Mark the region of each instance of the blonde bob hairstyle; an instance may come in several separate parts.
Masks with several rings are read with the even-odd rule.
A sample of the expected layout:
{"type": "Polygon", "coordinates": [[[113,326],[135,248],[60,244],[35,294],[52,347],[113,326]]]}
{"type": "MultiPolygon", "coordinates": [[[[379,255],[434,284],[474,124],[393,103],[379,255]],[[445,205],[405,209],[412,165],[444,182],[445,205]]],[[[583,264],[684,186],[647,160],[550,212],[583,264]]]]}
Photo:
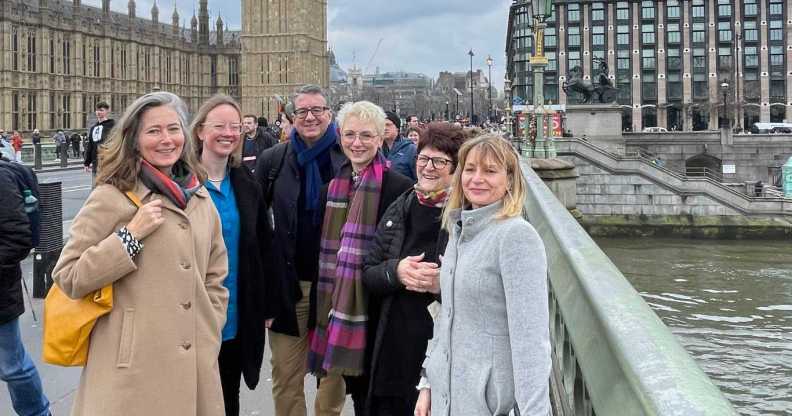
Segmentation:
{"type": "Polygon", "coordinates": [[[471,204],[465,197],[462,187],[462,174],[468,159],[475,149],[479,161],[487,161],[505,168],[508,181],[506,193],[502,200],[503,205],[496,218],[503,219],[522,215],[525,195],[527,188],[520,165],[518,155],[509,142],[497,134],[485,134],[466,141],[460,148],[458,166],[452,179],[450,196],[443,212],[443,227],[450,232],[455,222],[451,217],[451,213],[456,209],[467,209],[471,204]]]}
{"type": "Polygon", "coordinates": [[[386,115],[383,109],[374,103],[367,101],[358,101],[344,104],[337,115],[339,129],[343,129],[345,121],[350,117],[354,117],[363,122],[373,123],[376,134],[381,137],[384,135],[386,115]]]}
{"type": "MultiPolygon", "coordinates": [[[[190,126],[190,140],[200,161],[203,150],[203,141],[198,137],[204,127],[203,125],[206,121],[208,115],[211,111],[220,106],[225,105],[233,107],[236,111],[239,117],[239,121],[241,124],[242,117],[240,105],[232,97],[222,94],[216,94],[203,103],[195,115],[190,126]]],[[[232,167],[240,167],[242,159],[242,152],[244,140],[239,140],[237,146],[229,157],[228,163],[232,167]]],[[[242,132],[238,137],[242,138],[242,132]]]]}
{"type": "Polygon", "coordinates": [[[185,138],[180,159],[202,184],[206,179],[206,172],[195,157],[190,140],[187,140],[187,113],[185,104],[178,96],[169,92],[160,91],[145,94],[128,106],[118,122],[111,131],[108,141],[99,148],[99,169],[96,180],[97,184],[109,184],[124,192],[133,190],[139,181],[141,155],[139,150],[138,139],[142,129],[141,119],[144,113],[153,108],[165,106],[175,111],[178,117],[178,121],[185,138]]]}

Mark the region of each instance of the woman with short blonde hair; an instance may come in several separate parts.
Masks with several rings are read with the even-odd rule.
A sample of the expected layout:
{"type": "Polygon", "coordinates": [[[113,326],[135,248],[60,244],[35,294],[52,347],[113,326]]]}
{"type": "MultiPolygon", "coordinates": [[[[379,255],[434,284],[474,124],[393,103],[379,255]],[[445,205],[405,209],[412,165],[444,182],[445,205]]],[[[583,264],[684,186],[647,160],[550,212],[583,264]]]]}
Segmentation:
{"type": "Polygon", "coordinates": [[[546,252],[537,231],[521,216],[526,189],[517,154],[506,140],[495,134],[486,134],[467,141],[460,150],[459,165],[452,184],[453,191],[444,213],[444,225],[450,234],[440,272],[440,289],[443,301],[434,326],[434,336],[427,348],[427,357],[424,362],[425,375],[419,383],[420,394],[415,409],[415,416],[425,416],[429,414],[485,416],[507,414],[546,415],[550,412],[548,384],[551,366],[550,353],[546,252]]]}

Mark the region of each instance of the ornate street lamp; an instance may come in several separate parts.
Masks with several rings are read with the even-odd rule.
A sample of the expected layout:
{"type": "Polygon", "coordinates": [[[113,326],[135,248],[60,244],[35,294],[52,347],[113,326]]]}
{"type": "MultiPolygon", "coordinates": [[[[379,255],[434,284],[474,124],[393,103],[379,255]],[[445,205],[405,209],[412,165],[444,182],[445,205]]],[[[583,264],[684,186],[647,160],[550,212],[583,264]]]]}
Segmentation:
{"type": "Polygon", "coordinates": [[[719,85],[722,91],[723,97],[723,109],[722,107],[723,115],[723,123],[726,128],[730,128],[730,121],[727,110],[727,102],[729,87],[729,83],[724,81],[719,85]]]}
{"type": "Polygon", "coordinates": [[[488,121],[491,122],[492,120],[492,89],[491,85],[492,79],[492,69],[493,61],[492,57],[488,55],[486,62],[489,70],[488,75],[488,90],[489,100],[488,121]]]}
{"type": "Polygon", "coordinates": [[[534,90],[534,96],[533,103],[537,126],[537,132],[536,141],[544,144],[546,158],[548,155],[546,141],[544,137],[544,95],[543,91],[544,77],[544,70],[548,63],[548,59],[544,54],[544,31],[546,27],[545,21],[553,14],[553,0],[532,0],[529,12],[529,24],[533,30],[534,36],[534,53],[529,60],[533,72],[534,90]]]}

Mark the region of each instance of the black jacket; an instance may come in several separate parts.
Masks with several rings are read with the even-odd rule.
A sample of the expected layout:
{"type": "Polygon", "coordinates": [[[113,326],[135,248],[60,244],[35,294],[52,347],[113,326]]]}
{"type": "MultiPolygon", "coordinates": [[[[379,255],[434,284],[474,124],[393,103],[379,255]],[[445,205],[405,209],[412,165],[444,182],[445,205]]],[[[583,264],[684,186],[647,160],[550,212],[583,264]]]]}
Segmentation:
{"type": "Polygon", "coordinates": [[[237,337],[241,346],[242,371],[246,384],[251,390],[255,389],[259,379],[265,346],[265,320],[274,317],[278,309],[279,300],[277,278],[272,267],[272,252],[271,248],[272,230],[260,186],[250,172],[244,167],[230,168],[230,177],[240,217],[239,263],[238,274],[238,293],[239,321],[237,337]]]}
{"type": "MultiPolygon", "coordinates": [[[[259,156],[255,174],[263,189],[267,188],[269,175],[271,168],[277,168],[281,161],[281,157],[286,151],[283,165],[274,182],[272,208],[274,217],[273,266],[276,271],[280,288],[280,308],[271,329],[276,332],[294,336],[299,335],[295,306],[302,297],[294,256],[299,248],[296,243],[297,237],[298,202],[301,190],[300,170],[291,142],[285,142],[266,150],[259,156]]],[[[331,148],[330,153],[333,169],[336,174],[347,158],[337,144],[331,148]]]]}
{"type": "MultiPolygon", "coordinates": [[[[379,318],[372,347],[369,396],[376,389],[389,391],[393,396],[400,396],[415,390],[418,380],[427,342],[432,335],[432,321],[425,307],[435,299],[431,294],[407,291],[397,277],[397,268],[402,254],[408,231],[406,225],[411,209],[417,201],[414,189],[410,189],[392,203],[379,222],[375,240],[364,260],[364,270],[363,281],[372,298],[379,298],[380,304],[379,318]],[[406,330],[398,335],[400,339],[386,339],[387,334],[394,335],[393,330],[387,331],[390,320],[400,320],[405,322],[406,330]],[[397,298],[423,306],[412,310],[397,310],[393,312],[391,306],[397,298]],[[390,350],[398,350],[398,356],[380,356],[385,343],[396,346],[390,350]],[[387,379],[388,386],[379,386],[374,383],[379,379],[387,379]],[[378,377],[379,373],[383,373],[383,378],[378,377]]],[[[448,233],[441,228],[435,242],[430,242],[437,247],[437,253],[442,254],[448,241],[448,233]]]]}
{"type": "Polygon", "coordinates": [[[98,167],[98,158],[99,146],[102,145],[109,135],[115,124],[115,120],[111,119],[108,119],[93,126],[88,132],[86,139],[85,153],[84,166],[92,166],[94,172],[96,172],[98,167]]]}
{"type": "Polygon", "coordinates": [[[257,165],[257,159],[261,154],[264,151],[278,144],[279,140],[267,129],[260,127],[259,126],[253,139],[244,138],[243,149],[243,164],[254,172],[257,165]],[[249,140],[252,140],[252,149],[246,147],[249,140]]]}
{"type": "Polygon", "coordinates": [[[9,171],[0,168],[0,223],[0,324],[6,323],[16,318],[24,312],[24,306],[22,294],[20,262],[25,259],[32,247],[31,230],[28,217],[24,210],[24,203],[14,178],[9,171]]]}

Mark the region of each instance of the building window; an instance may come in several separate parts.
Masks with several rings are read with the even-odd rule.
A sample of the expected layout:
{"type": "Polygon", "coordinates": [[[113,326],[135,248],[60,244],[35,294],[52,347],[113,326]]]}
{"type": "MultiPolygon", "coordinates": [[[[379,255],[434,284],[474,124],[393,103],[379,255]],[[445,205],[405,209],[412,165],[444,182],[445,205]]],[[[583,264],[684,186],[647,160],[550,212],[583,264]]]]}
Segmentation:
{"type": "Polygon", "coordinates": [[[777,99],[783,99],[785,96],[785,82],[782,80],[771,80],[770,87],[770,97],[777,99]]]}
{"type": "Polygon", "coordinates": [[[571,69],[577,67],[581,67],[580,55],[580,51],[570,51],[567,53],[568,57],[569,68],[571,69]]]}
{"type": "Polygon", "coordinates": [[[730,22],[726,21],[718,22],[719,40],[721,42],[731,42],[732,38],[732,33],[730,27],[730,22]]]}
{"type": "Polygon", "coordinates": [[[597,3],[593,3],[592,6],[592,21],[605,21],[604,3],[599,2],[597,3]]]}
{"type": "Polygon", "coordinates": [[[745,64],[744,62],[745,67],[758,67],[759,62],[758,59],[758,54],[757,47],[753,46],[749,46],[744,48],[744,56],[745,64]]]}
{"type": "Polygon", "coordinates": [[[53,74],[56,72],[55,59],[56,58],[55,53],[55,39],[50,39],[49,44],[49,72],[53,74]]]}
{"type": "Polygon", "coordinates": [[[228,82],[230,86],[238,86],[239,82],[238,63],[237,58],[229,57],[229,67],[228,82]]]}
{"type": "Polygon", "coordinates": [[[32,30],[27,33],[27,71],[33,72],[37,72],[37,59],[36,34],[35,30],[32,30]]]}
{"type": "Polygon", "coordinates": [[[630,19],[630,15],[629,2],[625,1],[619,1],[617,4],[617,20],[622,20],[629,21],[630,19]]]}
{"type": "Polygon", "coordinates": [[[680,18],[680,10],[679,1],[677,0],[670,0],[668,1],[667,2],[667,17],[670,19],[676,19],[680,18]]]}
{"type": "Polygon", "coordinates": [[[772,41],[783,41],[783,22],[780,20],[771,20],[769,23],[770,30],[769,33],[769,39],[772,41]]]}
{"type": "Polygon", "coordinates": [[[749,1],[746,1],[744,7],[744,16],[749,17],[758,15],[758,5],[755,3],[749,3],[749,1]]]}
{"type": "Polygon", "coordinates": [[[12,96],[12,106],[11,110],[12,110],[11,118],[12,123],[11,130],[19,130],[19,120],[20,104],[20,100],[19,93],[13,91],[12,96]]]}
{"type": "Polygon", "coordinates": [[[656,64],[655,49],[642,49],[642,68],[646,70],[647,69],[652,69],[652,70],[656,68],[656,64]]]}
{"type": "Polygon", "coordinates": [[[703,1],[699,2],[694,0],[693,5],[691,10],[692,12],[692,17],[695,19],[704,19],[706,18],[705,7],[703,3],[703,1]]]}
{"type": "Polygon", "coordinates": [[[57,125],[57,121],[56,98],[55,93],[50,93],[49,96],[49,129],[54,129],[58,128],[57,125]]]}
{"type": "Polygon", "coordinates": [[[649,77],[643,79],[642,86],[642,98],[646,100],[653,100],[657,98],[657,84],[655,83],[653,78],[647,78],[649,77]]]}
{"type": "Polygon", "coordinates": [[[67,75],[71,75],[71,43],[69,39],[64,39],[62,46],[63,51],[62,56],[62,61],[63,73],[67,75]]]}
{"type": "Polygon", "coordinates": [[[783,4],[780,2],[783,0],[771,0],[771,4],[769,6],[769,15],[782,15],[783,13],[783,4]]]}
{"type": "Polygon", "coordinates": [[[88,56],[87,51],[87,47],[86,43],[83,44],[82,53],[82,74],[83,76],[87,76],[87,62],[88,56]]]}
{"type": "Polygon", "coordinates": [[[556,29],[554,28],[545,28],[544,41],[545,47],[549,48],[553,48],[557,46],[557,42],[556,29]]]}
{"type": "Polygon", "coordinates": [[[166,55],[166,82],[171,84],[172,80],[172,63],[171,54],[166,55]]]}
{"type": "Polygon", "coordinates": [[[568,36],[568,47],[575,48],[580,47],[580,41],[581,43],[580,34],[580,28],[577,26],[571,26],[567,28],[568,36]]]}
{"type": "Polygon", "coordinates": [[[641,13],[642,19],[654,19],[655,17],[655,6],[654,1],[648,1],[644,0],[643,2],[642,0],[642,11],[641,13]]]}
{"type": "Polygon", "coordinates": [[[127,54],[126,47],[122,47],[120,51],[120,60],[121,68],[120,66],[121,72],[121,79],[127,79],[127,73],[128,75],[127,66],[127,54]]]}
{"type": "Polygon", "coordinates": [[[568,22],[579,22],[580,20],[580,4],[578,3],[570,3],[566,6],[568,6],[567,17],[568,22]]]}
{"type": "Polygon", "coordinates": [[[37,105],[36,107],[37,97],[35,93],[29,93],[27,99],[27,130],[32,130],[37,128],[36,123],[37,105]]]}
{"type": "Polygon", "coordinates": [[[11,31],[11,41],[12,63],[12,70],[19,70],[19,30],[17,26],[12,26],[11,31]]]}
{"type": "Polygon", "coordinates": [[[718,60],[719,68],[723,71],[727,71],[731,70],[733,66],[731,52],[731,47],[722,47],[718,49],[718,60]]]}
{"type": "Polygon", "coordinates": [[[667,26],[667,42],[670,44],[679,44],[681,40],[681,34],[679,30],[679,23],[669,23],[667,26]]]}
{"type": "Polygon", "coordinates": [[[731,2],[733,0],[718,0],[718,16],[721,17],[728,17],[732,15],[731,2]]]}
{"type": "Polygon", "coordinates": [[[548,60],[548,63],[545,69],[547,71],[556,71],[557,69],[557,61],[556,52],[552,51],[554,52],[545,52],[545,55],[548,60]]]}
{"type": "Polygon", "coordinates": [[[592,29],[592,46],[604,46],[605,42],[604,27],[602,26],[594,26],[592,29]]]}
{"type": "Polygon", "coordinates": [[[654,44],[655,40],[654,25],[652,24],[643,24],[642,27],[642,44],[654,44]]]}
{"type": "Polygon", "coordinates": [[[62,98],[62,123],[61,127],[67,129],[71,128],[70,115],[71,117],[71,98],[69,94],[64,94],[62,98]]]}
{"type": "Polygon", "coordinates": [[[707,63],[706,49],[702,48],[695,48],[693,51],[693,64],[694,72],[706,73],[707,63]]]}
{"type": "Polygon", "coordinates": [[[692,43],[704,43],[706,39],[705,36],[705,23],[694,23],[692,29],[693,29],[692,34],[692,43]]]}
{"type": "Polygon", "coordinates": [[[770,46],[770,66],[784,66],[784,51],[782,46],[770,46]]]}
{"type": "Polygon", "coordinates": [[[667,52],[667,59],[669,71],[676,70],[682,70],[682,62],[679,49],[669,49],[667,52]]]}
{"type": "Polygon", "coordinates": [[[630,27],[627,25],[619,25],[617,29],[617,45],[630,45],[630,27]]]}
{"type": "Polygon", "coordinates": [[[617,70],[630,70],[630,50],[619,50],[617,57],[617,70]]]}
{"type": "Polygon", "coordinates": [[[758,32],[756,24],[756,20],[755,22],[750,20],[743,23],[744,31],[744,40],[750,42],[754,42],[758,41],[758,32]]]}
{"type": "Polygon", "coordinates": [[[100,70],[100,48],[98,45],[94,45],[93,50],[93,55],[94,59],[93,64],[93,76],[97,77],[101,77],[100,70]]]}

